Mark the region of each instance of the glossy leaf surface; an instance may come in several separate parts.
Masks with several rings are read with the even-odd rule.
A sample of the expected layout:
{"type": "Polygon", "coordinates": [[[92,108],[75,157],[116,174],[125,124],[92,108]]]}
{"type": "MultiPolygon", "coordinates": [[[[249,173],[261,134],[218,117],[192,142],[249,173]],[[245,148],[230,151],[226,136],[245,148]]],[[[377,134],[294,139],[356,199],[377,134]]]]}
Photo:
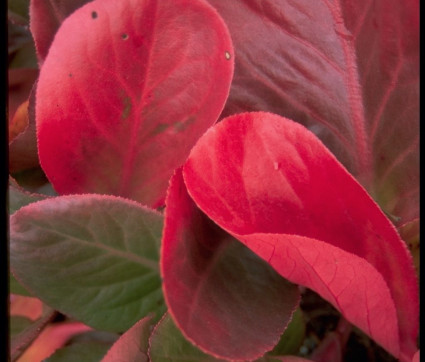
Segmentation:
{"type": "Polygon", "coordinates": [[[162,226],[162,215],[133,202],[112,196],[89,195],[76,195],[51,198],[23,207],[10,217],[10,262],[13,273],[24,286],[50,306],[95,328],[112,331],[121,332],[127,329],[136,321],[151,312],[161,313],[164,308],[158,264],[159,244],[162,226]]]}
{"type": "Polygon", "coordinates": [[[236,53],[235,75],[224,115],[256,110],[273,112],[302,123],[314,132],[372,195],[386,212],[394,216],[397,226],[418,217],[419,161],[419,1],[377,0],[319,0],[314,2],[307,0],[250,0],[232,1],[210,0],[229,26],[236,53]]]}
{"type": "Polygon", "coordinates": [[[275,346],[286,327],[299,301],[298,288],[281,277],[266,263],[230,235],[219,228],[198,209],[187,193],[180,170],[178,170],[171,181],[166,202],[166,221],[164,229],[161,250],[161,266],[164,293],[170,313],[185,336],[201,349],[219,358],[236,359],[251,359],[260,357],[275,346]]]}
{"type": "Polygon", "coordinates": [[[42,167],[58,193],[102,193],[123,196],[153,207],[163,204],[169,179],[175,168],[183,163],[193,145],[205,130],[217,120],[227,97],[233,72],[233,49],[226,25],[211,6],[203,1],[175,0],[124,0],[95,0],[77,10],[65,20],[57,33],[41,70],[37,91],[36,115],[39,152],[42,167]]]}
{"type": "Polygon", "coordinates": [[[301,125],[276,115],[260,112],[242,114],[230,117],[210,129],[196,145],[183,169],[184,180],[190,195],[203,212],[273,266],[285,278],[314,290],[340,310],[347,319],[362,329],[394,355],[409,359],[415,351],[418,328],[418,287],[410,254],[390,222],[366,192],[314,135],[301,125]]]}

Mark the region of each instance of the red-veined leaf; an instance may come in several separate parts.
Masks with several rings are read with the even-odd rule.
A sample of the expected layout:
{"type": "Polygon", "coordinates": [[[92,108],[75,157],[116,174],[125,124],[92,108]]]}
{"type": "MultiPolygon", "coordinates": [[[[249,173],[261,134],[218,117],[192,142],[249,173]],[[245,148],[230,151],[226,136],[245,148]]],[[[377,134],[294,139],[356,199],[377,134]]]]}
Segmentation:
{"type": "Polygon", "coordinates": [[[207,131],[193,149],[183,169],[183,176],[189,193],[200,209],[219,225],[240,240],[269,263],[282,275],[292,281],[312,288],[341,311],[348,320],[362,329],[390,352],[404,360],[411,359],[416,349],[416,339],[418,331],[418,287],[411,256],[395,229],[376,204],[360,185],[314,135],[301,125],[273,114],[259,112],[242,114],[230,117],[207,131]]]}
{"type": "Polygon", "coordinates": [[[298,288],[281,277],[266,263],[230,235],[219,228],[198,209],[188,195],[179,169],[171,180],[166,201],[166,223],[164,229],[161,250],[161,266],[164,294],[170,313],[185,336],[202,350],[216,357],[241,360],[258,358],[275,346],[286,327],[299,301],[298,288]]]}
{"type": "Polygon", "coordinates": [[[57,33],[41,71],[38,84],[36,110],[39,153],[42,166],[57,192],[61,194],[94,192],[124,196],[155,207],[163,203],[169,179],[175,168],[183,163],[196,140],[218,118],[228,94],[233,70],[233,48],[226,26],[214,9],[203,0],[190,1],[186,0],[124,0],[95,0],[74,12],[65,20],[57,33]]]}
{"type": "Polygon", "coordinates": [[[228,24],[235,45],[236,59],[234,79],[224,115],[256,110],[276,113],[304,124],[319,136],[337,157],[366,188],[398,225],[418,217],[419,163],[419,1],[377,0],[319,0],[314,2],[307,0],[250,0],[232,1],[210,0],[228,24]]]}

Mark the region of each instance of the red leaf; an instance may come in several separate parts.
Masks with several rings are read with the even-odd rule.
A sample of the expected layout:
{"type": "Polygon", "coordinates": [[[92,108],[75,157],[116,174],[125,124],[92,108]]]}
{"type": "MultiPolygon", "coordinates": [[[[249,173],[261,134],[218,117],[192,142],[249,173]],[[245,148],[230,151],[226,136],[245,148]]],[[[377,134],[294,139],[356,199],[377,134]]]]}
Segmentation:
{"type": "Polygon", "coordinates": [[[217,9],[229,26],[236,52],[235,76],[224,114],[228,115],[253,110],[273,112],[302,123],[316,133],[346,167],[372,194],[386,212],[395,216],[400,223],[408,222],[419,215],[419,141],[419,1],[377,0],[325,0],[319,1],[297,0],[231,1],[209,0],[217,9]]]}
{"type": "Polygon", "coordinates": [[[414,355],[412,361],[413,362],[420,362],[420,351],[418,350],[414,355]]]}
{"type": "Polygon", "coordinates": [[[292,281],[312,288],[339,309],[347,319],[362,329],[396,357],[400,348],[402,358],[411,358],[416,349],[416,339],[418,331],[418,287],[410,254],[393,226],[366,192],[314,135],[297,123],[269,113],[247,113],[228,118],[209,130],[196,145],[183,169],[184,178],[189,193],[200,209],[219,225],[240,240],[274,267],[282,275],[292,281]]]}
{"type": "Polygon", "coordinates": [[[47,55],[50,46],[58,29],[66,17],[70,15],[74,11],[85,4],[89,2],[89,0],[51,0],[47,1],[43,0],[31,0],[30,5],[30,29],[34,39],[39,63],[42,64],[47,55]]]}
{"type": "Polygon", "coordinates": [[[38,85],[36,110],[39,153],[42,166],[57,192],[61,194],[94,192],[118,195],[134,199],[148,205],[157,206],[163,202],[169,179],[175,168],[183,163],[194,143],[209,126],[215,122],[222,109],[229,90],[233,69],[233,48],[226,26],[214,9],[203,1],[139,0],[96,0],[79,9],[66,19],[57,33],[41,71],[38,85]]]}
{"type": "Polygon", "coordinates": [[[220,358],[249,360],[260,357],[275,346],[289,321],[299,301],[298,288],[281,277],[266,263],[227,233],[220,229],[199,210],[187,194],[180,169],[171,180],[166,203],[166,222],[163,234],[161,256],[161,266],[164,294],[172,317],[185,336],[202,350],[220,358]]]}

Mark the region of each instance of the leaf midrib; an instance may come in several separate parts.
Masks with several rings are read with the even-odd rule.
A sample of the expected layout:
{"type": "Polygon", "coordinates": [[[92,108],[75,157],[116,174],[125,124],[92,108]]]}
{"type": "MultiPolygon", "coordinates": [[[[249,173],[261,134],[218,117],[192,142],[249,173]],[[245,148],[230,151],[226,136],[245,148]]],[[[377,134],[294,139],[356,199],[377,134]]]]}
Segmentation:
{"type": "MultiPolygon", "coordinates": [[[[129,251],[122,251],[106,245],[97,241],[93,241],[91,242],[85,239],[70,235],[62,232],[56,229],[49,228],[48,231],[55,234],[65,237],[67,239],[73,240],[80,243],[80,244],[87,245],[93,248],[97,248],[105,251],[114,256],[128,260],[142,265],[158,273],[159,273],[159,268],[158,263],[141,256],[133,253],[129,251]]],[[[45,230],[47,228],[41,228],[45,230]]]]}

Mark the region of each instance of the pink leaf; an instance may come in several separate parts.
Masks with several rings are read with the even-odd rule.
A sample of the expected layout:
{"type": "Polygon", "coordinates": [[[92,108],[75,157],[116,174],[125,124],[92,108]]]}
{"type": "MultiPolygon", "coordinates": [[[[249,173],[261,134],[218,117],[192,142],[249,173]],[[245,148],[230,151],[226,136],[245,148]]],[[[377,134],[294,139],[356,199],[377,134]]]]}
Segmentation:
{"type": "Polygon", "coordinates": [[[418,350],[414,355],[412,361],[413,362],[420,362],[420,350],[418,350]]]}
{"type": "Polygon", "coordinates": [[[178,326],[186,337],[202,350],[219,358],[243,360],[258,358],[275,346],[286,327],[299,301],[298,288],[282,278],[266,263],[230,235],[219,228],[200,211],[189,197],[182,179],[181,170],[177,171],[171,181],[166,202],[166,223],[163,234],[161,256],[161,270],[163,277],[163,289],[170,313],[178,326]]]}
{"type": "Polygon", "coordinates": [[[377,0],[323,0],[319,1],[297,0],[232,1],[210,0],[229,25],[236,52],[235,76],[224,115],[256,110],[273,112],[302,123],[318,135],[344,165],[372,194],[388,214],[393,214],[398,223],[405,223],[418,216],[419,161],[419,1],[377,0]]]}
{"type": "Polygon", "coordinates": [[[47,55],[50,46],[58,29],[66,17],[70,15],[74,11],[83,5],[89,2],[89,0],[51,0],[47,1],[43,0],[31,0],[30,5],[30,29],[34,39],[37,53],[40,64],[42,64],[47,55]]]}
{"type": "Polygon", "coordinates": [[[205,130],[216,121],[227,97],[233,72],[233,48],[226,26],[213,8],[202,0],[194,2],[187,0],[142,0],[95,0],[77,10],[65,20],[56,35],[40,73],[37,94],[36,112],[39,153],[42,167],[58,193],[105,193],[127,197],[155,207],[163,203],[169,179],[175,168],[183,163],[193,145],[205,130]]]}
{"type": "Polygon", "coordinates": [[[240,240],[269,263],[282,275],[292,281],[312,288],[339,309],[348,320],[361,328],[391,353],[403,359],[410,359],[416,350],[416,339],[418,331],[418,287],[411,256],[393,226],[366,192],[314,135],[299,124],[273,114],[259,112],[242,114],[230,117],[207,131],[194,148],[183,170],[184,179],[189,193],[200,209],[219,225],[240,240]]]}

